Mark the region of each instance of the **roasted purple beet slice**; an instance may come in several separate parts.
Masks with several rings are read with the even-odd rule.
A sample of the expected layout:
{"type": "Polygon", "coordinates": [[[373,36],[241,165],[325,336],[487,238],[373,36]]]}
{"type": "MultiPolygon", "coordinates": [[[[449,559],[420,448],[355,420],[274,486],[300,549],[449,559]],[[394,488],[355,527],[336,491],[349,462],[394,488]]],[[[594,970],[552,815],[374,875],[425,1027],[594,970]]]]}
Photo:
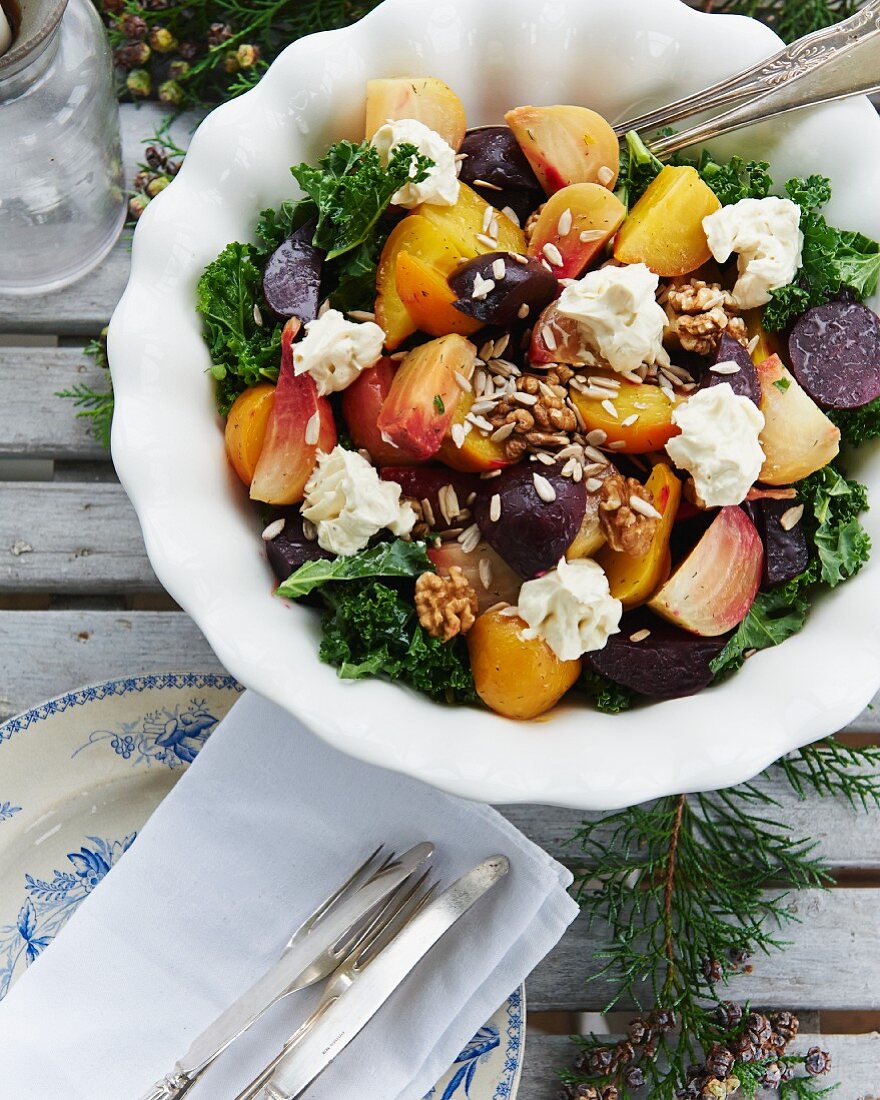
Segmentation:
{"type": "Polygon", "coordinates": [[[815,401],[827,408],[845,409],[860,407],[880,396],[880,319],[870,308],[850,299],[840,299],[810,309],[795,322],[789,337],[788,346],[792,372],[800,384],[815,401]]]}
{"type": "Polygon", "coordinates": [[[460,509],[468,507],[467,502],[473,493],[479,491],[482,484],[478,476],[438,466],[384,466],[379,471],[381,479],[395,482],[401,487],[402,495],[421,502],[428,500],[435,521],[431,526],[441,531],[454,525],[456,500],[460,509]],[[448,488],[453,489],[453,497],[448,496],[448,488]]]}
{"type": "Polygon", "coordinates": [[[763,542],[765,554],[762,584],[764,588],[786,582],[801,574],[809,563],[809,553],[806,535],[801,521],[786,529],[781,520],[799,504],[795,499],[777,499],[768,497],[744,502],[742,506],[755,525],[763,542]]]}
{"type": "Polygon", "coordinates": [[[496,188],[530,192],[534,195],[531,210],[544,201],[544,193],[529,163],[511,130],[506,126],[487,126],[472,129],[467,132],[459,152],[465,155],[460,172],[460,179],[480,192],[486,200],[500,208],[505,203],[499,203],[496,188]],[[489,188],[481,187],[481,183],[489,183],[489,188]]]}
{"type": "Polygon", "coordinates": [[[273,314],[281,321],[295,316],[304,323],[316,319],[319,303],[319,295],[324,253],[311,243],[316,223],[309,222],[284,241],[269,257],[264,268],[263,281],[263,294],[266,302],[273,314]]]}
{"type": "Polygon", "coordinates": [[[546,197],[543,191],[538,192],[516,188],[504,188],[500,191],[488,192],[484,189],[481,194],[496,208],[503,211],[508,207],[514,212],[520,225],[524,225],[531,214],[544,202],[546,197]]]}
{"type": "Polygon", "coordinates": [[[284,519],[284,526],[280,533],[265,542],[266,553],[269,563],[279,582],[286,580],[293,572],[308,561],[331,557],[335,556],[322,549],[314,539],[308,539],[304,534],[302,517],[297,506],[278,510],[272,520],[284,519]]]}
{"type": "Polygon", "coordinates": [[[555,567],[579,531],[586,511],[586,490],[584,484],[561,476],[560,468],[525,462],[503,471],[500,476],[480,482],[481,489],[473,505],[474,517],[485,539],[520,576],[528,579],[555,567]],[[498,502],[493,506],[493,499],[497,494],[498,502]],[[553,494],[553,500],[544,499],[553,494]]]}
{"type": "Polygon", "coordinates": [[[703,380],[703,386],[708,387],[727,382],[736,394],[746,397],[756,405],[760,405],[761,389],[757,372],[747,349],[735,339],[727,334],[722,334],[715,359],[715,364],[734,362],[740,369],[733,373],[719,373],[710,369],[706,371],[703,380]]]}
{"type": "Polygon", "coordinates": [[[611,636],[603,649],[586,654],[585,660],[596,672],[645,696],[657,698],[672,698],[692,695],[709,685],[714,677],[709,664],[723,649],[728,636],[702,637],[691,634],[641,609],[624,615],[620,624],[620,632],[611,636]]]}
{"type": "Polygon", "coordinates": [[[482,254],[464,263],[449,278],[449,284],[456,296],[455,309],[486,324],[509,326],[520,317],[521,307],[527,306],[529,310],[527,316],[533,320],[556,295],[559,289],[556,278],[544,265],[531,258],[525,263],[515,262],[506,251],[482,254]],[[490,280],[493,286],[485,296],[473,297],[478,275],[481,280],[490,280]],[[494,267],[499,259],[504,265],[504,278],[497,278],[494,267]]]}

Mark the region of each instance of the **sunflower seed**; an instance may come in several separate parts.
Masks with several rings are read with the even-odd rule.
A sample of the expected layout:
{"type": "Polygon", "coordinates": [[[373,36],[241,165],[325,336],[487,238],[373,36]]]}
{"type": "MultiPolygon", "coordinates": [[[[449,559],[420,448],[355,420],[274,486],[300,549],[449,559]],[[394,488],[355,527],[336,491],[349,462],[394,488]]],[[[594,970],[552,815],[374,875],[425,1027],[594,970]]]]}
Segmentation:
{"type": "Polygon", "coordinates": [[[662,518],[661,514],[653,505],[636,495],[632,495],[629,500],[630,507],[635,512],[647,518],[658,519],[662,518]]]}
{"type": "Polygon", "coordinates": [[[262,532],[262,539],[267,542],[272,540],[283,532],[286,522],[285,517],[280,517],[267,525],[262,532]]]}
{"type": "Polygon", "coordinates": [[[557,232],[558,236],[563,237],[569,234],[572,228],[573,220],[570,208],[566,208],[561,215],[558,221],[557,228],[557,232]]]}
{"type": "Polygon", "coordinates": [[[320,412],[316,411],[307,422],[304,434],[304,440],[307,445],[312,446],[316,444],[320,435],[321,423],[321,419],[320,412]]]}
{"type": "Polygon", "coordinates": [[[643,641],[649,637],[651,633],[651,630],[645,628],[637,631],[631,635],[629,640],[634,643],[637,643],[643,641]]]}
{"type": "Polygon", "coordinates": [[[710,366],[710,371],[722,375],[730,375],[740,372],[740,367],[735,361],[723,361],[710,366]]]}
{"type": "Polygon", "coordinates": [[[500,495],[496,493],[492,495],[490,500],[489,515],[490,522],[498,522],[501,516],[502,504],[500,495]]]}
{"type": "Polygon", "coordinates": [[[546,503],[551,503],[555,501],[557,495],[551,484],[546,478],[539,474],[533,472],[533,483],[537,494],[542,501],[546,503]]]}
{"type": "Polygon", "coordinates": [[[558,247],[550,241],[543,246],[542,253],[553,266],[560,267],[564,264],[562,255],[558,247]]]}
{"type": "Polygon", "coordinates": [[[799,504],[788,509],[780,518],[779,522],[784,531],[788,531],[795,527],[800,521],[804,513],[804,504],[799,504]]]}

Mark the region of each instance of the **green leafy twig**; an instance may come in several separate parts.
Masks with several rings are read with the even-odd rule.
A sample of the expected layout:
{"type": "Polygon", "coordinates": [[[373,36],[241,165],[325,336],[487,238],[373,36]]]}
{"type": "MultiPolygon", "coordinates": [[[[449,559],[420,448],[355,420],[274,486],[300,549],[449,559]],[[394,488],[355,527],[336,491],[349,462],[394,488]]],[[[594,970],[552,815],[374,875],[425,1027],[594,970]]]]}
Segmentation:
{"type": "MultiPolygon", "coordinates": [[[[634,1100],[646,1084],[651,1100],[673,1100],[681,1096],[729,1095],[727,1091],[689,1092],[688,1066],[697,1061],[704,1083],[719,1079],[730,1091],[753,1097],[762,1083],[778,1087],[780,1097],[795,1100],[825,1096],[832,1090],[815,1081],[831,1064],[827,1055],[815,1048],[802,1057],[783,1053],[776,1032],[789,1030],[783,1049],[796,1033],[796,1020],[786,1013],[767,1019],[725,1003],[713,1008],[719,990],[748,955],[780,949],[784,925],[795,919],[787,900],[789,890],[826,887],[832,881],[813,841],[793,836],[764,777],[736,788],[710,793],[673,796],[613,813],[584,824],[572,840],[580,848],[577,895],[591,929],[601,929],[607,946],[597,954],[603,965],[591,980],[602,979],[613,989],[605,1010],[632,999],[642,1013],[631,1025],[629,1038],[611,1048],[603,1035],[584,1038],[574,1071],[565,1076],[572,1095],[597,1100],[634,1100]]],[[[831,739],[793,753],[774,765],[798,796],[841,797],[854,807],[880,806],[880,747],[852,748],[831,739]]]]}
{"type": "Polygon", "coordinates": [[[110,378],[106,350],[106,328],[99,339],[90,341],[84,349],[84,353],[92,358],[96,364],[105,370],[108,388],[104,390],[97,390],[85,383],[76,383],[71,388],[56,392],[55,396],[71,400],[77,409],[76,418],[89,420],[89,431],[105,450],[110,449],[110,435],[114,405],[112,382],[110,378]]]}

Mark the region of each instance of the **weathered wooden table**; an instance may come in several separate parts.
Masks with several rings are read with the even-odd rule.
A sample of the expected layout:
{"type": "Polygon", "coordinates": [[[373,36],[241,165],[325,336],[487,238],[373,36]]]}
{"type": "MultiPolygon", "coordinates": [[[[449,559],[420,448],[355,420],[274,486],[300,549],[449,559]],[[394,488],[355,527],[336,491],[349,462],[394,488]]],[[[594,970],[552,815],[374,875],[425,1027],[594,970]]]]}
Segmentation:
{"type": "MultiPolygon", "coordinates": [[[[109,678],[177,668],[215,670],[220,665],[196,627],[162,591],[147,560],[135,514],[116,479],[109,457],[91,438],[71,406],[53,395],[77,381],[104,385],[100,370],[82,354],[83,344],[103,328],[122,290],[127,276],[129,236],[125,235],[104,264],[73,288],[34,300],[0,300],[0,720],[76,685],[109,678]]],[[[792,944],[784,953],[754,960],[753,972],[734,981],[729,995],[758,1005],[798,1010],[808,1031],[825,1033],[819,1042],[830,1049],[841,1081],[840,1100],[880,1096],[880,1035],[870,1032],[880,1021],[880,815],[859,814],[836,804],[802,806],[781,784],[777,796],[797,835],[816,837],[837,874],[837,886],[827,892],[801,892],[790,900],[801,922],[785,930],[792,944]]],[[[576,923],[559,947],[529,978],[530,1031],[521,1100],[551,1100],[559,1091],[554,1072],[570,1062],[572,1048],[561,1030],[577,1028],[577,1013],[601,1008],[606,992],[600,984],[586,986],[602,936],[576,923]]],[[[532,806],[504,808],[509,819],[562,861],[572,857],[563,844],[583,815],[572,811],[532,806]]],[[[156,109],[122,109],[128,170],[141,156],[141,141],[162,117],[156,109]]],[[[880,735],[880,712],[868,710],[852,725],[853,734],[880,735]]]]}

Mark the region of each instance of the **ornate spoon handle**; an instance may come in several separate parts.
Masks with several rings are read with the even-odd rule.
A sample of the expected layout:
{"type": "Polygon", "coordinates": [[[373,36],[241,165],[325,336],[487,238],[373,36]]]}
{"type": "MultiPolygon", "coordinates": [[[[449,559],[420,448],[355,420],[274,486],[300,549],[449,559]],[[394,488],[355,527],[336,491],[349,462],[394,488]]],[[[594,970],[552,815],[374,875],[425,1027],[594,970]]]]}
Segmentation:
{"type": "MultiPolygon", "coordinates": [[[[880,34],[874,32],[841,50],[824,63],[803,74],[799,78],[780,85],[684,131],[647,142],[653,153],[662,158],[684,148],[778,116],[787,112],[861,94],[870,94],[880,91],[880,34]]],[[[880,12],[876,17],[880,23],[880,12]]]]}
{"type": "Polygon", "coordinates": [[[880,34],[880,0],[871,1],[845,21],[816,31],[796,41],[774,55],[735,75],[689,96],[616,125],[614,130],[620,137],[630,130],[644,132],[664,127],[696,114],[701,114],[746,99],[755,100],[774,90],[782,89],[829,63],[836,63],[842,54],[880,34]]]}

